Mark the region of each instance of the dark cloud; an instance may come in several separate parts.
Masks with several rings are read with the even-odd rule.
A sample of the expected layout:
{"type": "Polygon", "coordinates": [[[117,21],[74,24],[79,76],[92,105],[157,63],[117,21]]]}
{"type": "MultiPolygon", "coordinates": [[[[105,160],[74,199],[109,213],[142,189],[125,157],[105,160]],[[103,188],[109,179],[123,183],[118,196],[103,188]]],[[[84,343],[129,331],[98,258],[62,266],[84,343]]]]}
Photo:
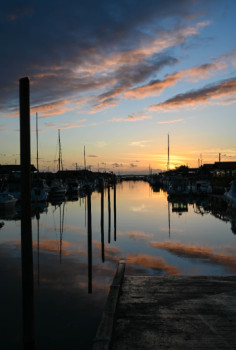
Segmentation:
{"type": "Polygon", "coordinates": [[[113,163],[112,162],[112,166],[116,168],[121,167],[123,167],[123,164],[113,163]]]}
{"type": "Polygon", "coordinates": [[[165,101],[161,103],[151,106],[150,107],[151,110],[157,110],[162,109],[167,110],[171,108],[178,108],[188,106],[194,106],[198,104],[203,104],[211,102],[213,100],[225,99],[229,99],[224,102],[226,103],[230,102],[229,98],[233,97],[236,92],[236,78],[234,78],[222,81],[222,82],[207,86],[201,89],[190,91],[186,93],[177,95],[172,98],[165,101]]]}
{"type": "Polygon", "coordinates": [[[83,95],[86,91],[96,90],[100,102],[106,102],[107,99],[118,95],[125,89],[141,82],[166,64],[174,64],[175,58],[167,56],[161,60],[159,56],[155,57],[155,52],[151,53],[149,58],[142,57],[142,51],[136,51],[146,43],[151,44],[153,40],[166,30],[165,21],[171,18],[172,29],[179,27],[179,20],[187,19],[192,13],[191,7],[194,1],[180,0],[168,0],[164,2],[160,0],[147,0],[144,5],[143,0],[90,0],[84,1],[70,0],[66,2],[61,0],[55,1],[22,1],[1,2],[0,27],[1,50],[0,63],[2,68],[0,86],[0,103],[3,110],[18,108],[18,80],[24,76],[29,76],[31,80],[31,103],[35,104],[56,102],[60,100],[83,95]],[[104,75],[99,73],[104,62],[109,69],[111,74],[104,75]],[[119,64],[109,66],[109,59],[117,55],[119,64]],[[108,96],[104,95],[104,88],[108,89],[108,96]],[[130,64],[126,66],[128,56],[130,64]],[[132,64],[131,58],[135,59],[132,64]]]}
{"type": "Polygon", "coordinates": [[[98,96],[98,102],[106,104],[109,99],[113,98],[123,93],[131,87],[144,81],[158,72],[164,67],[170,65],[175,65],[178,61],[176,58],[168,56],[158,55],[146,62],[142,62],[132,66],[123,64],[119,69],[115,70],[113,76],[114,76],[114,80],[118,82],[114,87],[102,94],[98,96]]]}

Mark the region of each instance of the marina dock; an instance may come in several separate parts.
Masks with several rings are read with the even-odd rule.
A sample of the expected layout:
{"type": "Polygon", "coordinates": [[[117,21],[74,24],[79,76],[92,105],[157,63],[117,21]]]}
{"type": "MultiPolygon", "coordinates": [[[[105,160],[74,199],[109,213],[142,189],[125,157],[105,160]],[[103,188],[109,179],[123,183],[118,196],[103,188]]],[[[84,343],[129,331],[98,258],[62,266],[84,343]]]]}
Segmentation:
{"type": "Polygon", "coordinates": [[[236,349],[236,276],[131,276],[125,275],[125,261],[121,260],[119,264],[109,293],[102,318],[94,342],[93,350],[98,350],[169,349],[236,349]]]}

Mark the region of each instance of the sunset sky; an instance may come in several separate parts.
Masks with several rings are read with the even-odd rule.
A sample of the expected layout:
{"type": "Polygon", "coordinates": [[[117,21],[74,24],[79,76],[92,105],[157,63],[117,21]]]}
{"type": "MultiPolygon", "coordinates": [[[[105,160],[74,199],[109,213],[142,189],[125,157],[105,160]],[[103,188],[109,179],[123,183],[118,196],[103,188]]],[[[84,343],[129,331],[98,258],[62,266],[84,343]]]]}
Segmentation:
{"type": "Polygon", "coordinates": [[[86,163],[93,171],[104,170],[123,173],[147,172],[149,168],[165,170],[167,163],[167,135],[170,134],[170,162],[172,168],[183,164],[192,167],[198,166],[199,158],[203,164],[217,161],[220,152],[222,161],[236,161],[236,24],[236,1],[232,0],[94,0],[30,0],[1,1],[0,12],[0,38],[1,42],[0,61],[1,68],[0,91],[0,164],[19,164],[19,79],[26,76],[30,78],[31,102],[31,131],[32,164],[36,164],[36,144],[35,121],[37,111],[39,119],[39,166],[41,171],[49,170],[56,171],[58,154],[58,129],[60,129],[63,161],[64,168],[75,169],[76,165],[83,167],[84,145],[86,149],[86,163]]]}

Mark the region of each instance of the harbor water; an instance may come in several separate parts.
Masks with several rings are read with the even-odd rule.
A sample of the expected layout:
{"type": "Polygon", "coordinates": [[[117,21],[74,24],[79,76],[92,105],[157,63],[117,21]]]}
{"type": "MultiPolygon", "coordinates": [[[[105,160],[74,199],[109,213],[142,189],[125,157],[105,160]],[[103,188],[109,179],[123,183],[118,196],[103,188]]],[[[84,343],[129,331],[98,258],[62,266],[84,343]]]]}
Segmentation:
{"type": "MultiPolygon", "coordinates": [[[[91,195],[91,201],[86,197],[69,199],[65,201],[33,206],[32,221],[34,276],[34,306],[35,341],[37,349],[92,349],[93,340],[119,259],[126,259],[126,273],[134,275],[212,275],[219,276],[236,275],[236,212],[228,210],[217,198],[206,197],[200,198],[168,198],[167,193],[158,188],[154,190],[146,181],[123,181],[114,188],[107,188],[102,191],[94,191],[91,195]]],[[[0,270],[1,286],[0,290],[1,310],[0,316],[1,344],[2,349],[22,349],[22,294],[21,271],[21,231],[20,210],[8,213],[0,212],[0,270]]]]}

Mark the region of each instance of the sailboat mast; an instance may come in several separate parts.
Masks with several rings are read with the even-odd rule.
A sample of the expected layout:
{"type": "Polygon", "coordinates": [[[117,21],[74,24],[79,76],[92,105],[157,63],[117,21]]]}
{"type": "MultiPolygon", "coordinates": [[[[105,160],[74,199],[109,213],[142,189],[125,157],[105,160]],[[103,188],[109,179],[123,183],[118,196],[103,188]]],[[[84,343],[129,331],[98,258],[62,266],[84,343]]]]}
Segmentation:
{"type": "Polygon", "coordinates": [[[168,135],[168,159],[167,166],[167,170],[169,170],[169,133],[168,135]]]}
{"type": "Polygon", "coordinates": [[[61,146],[60,135],[60,129],[58,129],[58,135],[59,151],[58,165],[58,169],[59,171],[62,170],[63,172],[62,154],[61,146]]]}
{"type": "Polygon", "coordinates": [[[60,152],[60,129],[58,129],[58,137],[59,151],[58,166],[58,168],[59,172],[61,168],[61,164],[60,155],[61,157],[60,152]]]}
{"type": "Polygon", "coordinates": [[[39,170],[38,157],[38,114],[36,111],[36,145],[37,153],[36,151],[37,166],[37,171],[39,174],[39,170]]]}
{"type": "Polygon", "coordinates": [[[85,149],[85,145],[84,148],[84,167],[86,171],[86,162],[85,149]]]}

